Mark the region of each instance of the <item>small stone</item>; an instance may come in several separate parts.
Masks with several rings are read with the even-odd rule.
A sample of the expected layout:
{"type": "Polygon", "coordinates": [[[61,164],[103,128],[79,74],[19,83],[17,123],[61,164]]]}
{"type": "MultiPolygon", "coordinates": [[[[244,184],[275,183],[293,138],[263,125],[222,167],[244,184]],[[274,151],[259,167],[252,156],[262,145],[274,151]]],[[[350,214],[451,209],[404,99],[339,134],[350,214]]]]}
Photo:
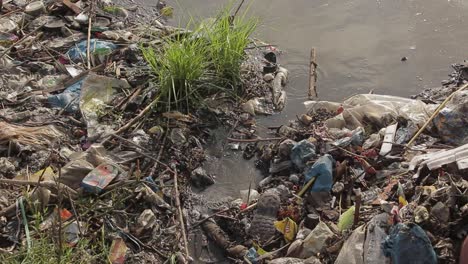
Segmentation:
{"type": "Polygon", "coordinates": [[[402,57],[401,60],[402,61],[407,61],[408,59],[408,57],[404,56],[406,57],[402,57]]]}
{"type": "Polygon", "coordinates": [[[271,73],[267,73],[269,74],[265,74],[263,78],[265,82],[269,82],[273,80],[274,79],[274,75],[271,73]]]}

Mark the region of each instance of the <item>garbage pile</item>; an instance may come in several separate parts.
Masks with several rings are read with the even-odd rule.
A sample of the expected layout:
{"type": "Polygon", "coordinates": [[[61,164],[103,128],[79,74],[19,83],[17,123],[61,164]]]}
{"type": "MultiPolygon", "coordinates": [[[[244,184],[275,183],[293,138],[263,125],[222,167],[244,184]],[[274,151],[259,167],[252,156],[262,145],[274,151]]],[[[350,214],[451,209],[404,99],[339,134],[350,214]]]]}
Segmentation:
{"type": "MultiPolygon", "coordinates": [[[[356,95],[341,103],[322,101],[305,101],[308,111],[287,125],[276,128],[274,137],[266,138],[236,134],[229,140],[240,145],[246,159],[252,159],[265,176],[256,189],[240,191],[242,198],[216,210],[210,215],[201,216],[195,227],[201,225],[211,238],[231,257],[246,263],[459,263],[461,252],[467,251],[468,214],[467,177],[468,145],[466,111],[468,94],[467,83],[463,81],[442,104],[428,104],[423,101],[392,96],[368,94],[356,95]]],[[[250,123],[239,124],[237,131],[256,130],[250,123]]]]}

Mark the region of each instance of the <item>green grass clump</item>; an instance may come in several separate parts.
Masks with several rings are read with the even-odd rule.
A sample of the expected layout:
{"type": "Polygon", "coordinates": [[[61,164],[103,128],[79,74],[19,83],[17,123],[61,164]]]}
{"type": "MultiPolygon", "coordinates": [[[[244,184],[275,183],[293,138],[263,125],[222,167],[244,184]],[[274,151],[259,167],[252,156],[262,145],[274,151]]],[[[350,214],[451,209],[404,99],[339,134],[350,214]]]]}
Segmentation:
{"type": "Polygon", "coordinates": [[[200,98],[197,90],[198,86],[206,73],[208,64],[206,58],[206,44],[202,39],[177,37],[168,41],[159,51],[151,47],[147,48],[142,48],[143,56],[149,64],[153,72],[156,76],[160,87],[160,101],[168,103],[168,107],[174,104],[178,107],[185,104],[187,108],[200,98]]]}
{"type": "Polygon", "coordinates": [[[20,251],[13,254],[4,253],[0,253],[0,263],[7,264],[65,264],[74,263],[79,264],[92,263],[99,259],[105,259],[105,256],[91,256],[88,251],[89,246],[87,240],[82,239],[75,248],[64,246],[59,258],[56,252],[59,250],[56,244],[49,238],[43,235],[43,237],[32,239],[32,246],[28,251],[25,245],[23,246],[20,251]]]}
{"type": "Polygon", "coordinates": [[[187,110],[191,107],[196,106],[203,98],[221,90],[233,92],[239,92],[241,73],[241,65],[245,58],[245,49],[250,42],[249,38],[256,28],[258,20],[247,18],[245,14],[238,14],[235,18],[230,15],[231,5],[222,10],[215,20],[209,23],[195,25],[195,30],[190,34],[184,34],[174,38],[167,38],[161,48],[151,47],[141,48],[144,57],[156,78],[159,89],[160,102],[166,102],[169,109],[173,105],[180,110],[187,110]]]}
{"type": "Polygon", "coordinates": [[[232,86],[237,86],[239,82],[241,65],[245,57],[245,49],[250,42],[249,38],[255,30],[257,26],[257,20],[253,18],[246,18],[245,13],[234,18],[230,16],[229,8],[225,8],[220,14],[215,22],[211,26],[205,27],[205,33],[209,41],[208,50],[209,54],[208,55],[214,67],[216,74],[232,86]]]}

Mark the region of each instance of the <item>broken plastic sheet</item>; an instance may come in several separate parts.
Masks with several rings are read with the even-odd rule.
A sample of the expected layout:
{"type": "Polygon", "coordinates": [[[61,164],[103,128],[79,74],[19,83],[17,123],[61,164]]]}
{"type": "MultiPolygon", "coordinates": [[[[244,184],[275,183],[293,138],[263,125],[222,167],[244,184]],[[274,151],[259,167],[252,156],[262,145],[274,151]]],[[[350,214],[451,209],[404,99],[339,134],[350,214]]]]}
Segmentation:
{"type": "Polygon", "coordinates": [[[319,109],[325,109],[331,112],[338,113],[340,108],[344,110],[336,116],[327,120],[326,123],[327,127],[343,129],[343,128],[354,129],[361,127],[366,127],[365,123],[370,123],[381,128],[392,124],[398,117],[402,117],[413,122],[421,127],[438,105],[429,105],[419,100],[415,100],[399,97],[386,95],[364,94],[354,96],[341,103],[325,101],[307,101],[304,103],[309,112],[313,113],[319,109]]]}
{"type": "Polygon", "coordinates": [[[83,118],[86,121],[88,137],[93,139],[101,135],[106,135],[113,132],[112,125],[100,123],[99,120],[100,116],[105,112],[108,105],[113,99],[117,89],[124,89],[131,88],[127,81],[117,79],[93,74],[89,74],[83,81],[79,105],[83,118]]]}
{"type": "Polygon", "coordinates": [[[126,159],[122,160],[114,154],[108,153],[102,145],[98,144],[94,144],[84,152],[77,152],[70,155],[70,161],[62,167],[61,171],[61,175],[59,179],[60,182],[74,189],[79,188],[83,179],[96,167],[104,163],[123,163],[126,159]]]}
{"type": "Polygon", "coordinates": [[[413,170],[418,167],[422,167],[427,166],[430,170],[434,170],[440,168],[445,165],[453,163],[456,163],[460,170],[467,169],[468,167],[468,143],[459,147],[449,150],[443,150],[436,152],[415,156],[411,161],[409,165],[409,170],[413,170]]]}
{"type": "Polygon", "coordinates": [[[365,226],[363,225],[355,229],[351,235],[346,241],[343,246],[334,264],[364,264],[363,253],[366,230],[365,226]]]}

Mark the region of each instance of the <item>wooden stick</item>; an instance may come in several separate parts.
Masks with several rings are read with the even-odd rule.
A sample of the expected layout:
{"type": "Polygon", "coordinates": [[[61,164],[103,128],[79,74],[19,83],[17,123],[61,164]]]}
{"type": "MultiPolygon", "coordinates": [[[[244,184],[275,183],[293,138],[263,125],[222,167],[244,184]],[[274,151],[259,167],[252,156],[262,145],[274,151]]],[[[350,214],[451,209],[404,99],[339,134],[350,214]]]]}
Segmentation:
{"type": "Polygon", "coordinates": [[[140,119],[146,115],[152,107],[156,105],[159,101],[159,96],[158,96],[146,107],[135,117],[126,124],[116,131],[115,134],[119,134],[127,130],[133,125],[140,119]]]}
{"type": "Polygon", "coordinates": [[[280,140],[284,138],[266,138],[248,139],[243,139],[227,138],[228,141],[233,142],[238,142],[251,143],[265,141],[271,141],[280,140]]]}
{"type": "Polygon", "coordinates": [[[92,20],[92,16],[94,9],[94,1],[91,1],[89,14],[88,15],[88,24],[87,43],[87,63],[88,69],[91,69],[91,61],[90,57],[91,53],[90,51],[91,47],[91,36],[92,20]]]}
{"type": "Polygon", "coordinates": [[[181,207],[178,186],[178,175],[176,170],[175,169],[173,174],[174,180],[174,188],[175,192],[176,206],[178,210],[178,214],[183,240],[185,253],[188,258],[190,258],[190,254],[188,248],[188,246],[187,237],[185,229],[185,224],[181,207]]]}
{"type": "Polygon", "coordinates": [[[359,188],[354,190],[355,194],[355,211],[353,223],[353,228],[358,224],[360,216],[360,212],[362,196],[361,190],[359,188]]]}
{"type": "Polygon", "coordinates": [[[317,74],[316,70],[318,65],[317,66],[316,59],[316,49],[314,48],[311,49],[310,62],[310,66],[309,85],[309,89],[308,96],[310,100],[317,98],[318,98],[318,96],[316,88],[317,74]]]}
{"type": "Polygon", "coordinates": [[[437,115],[447,104],[453,97],[455,94],[456,93],[463,90],[468,87],[468,83],[467,83],[451,94],[444,100],[434,112],[432,115],[426,122],[413,137],[408,143],[406,146],[409,147],[412,145],[417,138],[425,129],[432,121],[437,115]]]}

